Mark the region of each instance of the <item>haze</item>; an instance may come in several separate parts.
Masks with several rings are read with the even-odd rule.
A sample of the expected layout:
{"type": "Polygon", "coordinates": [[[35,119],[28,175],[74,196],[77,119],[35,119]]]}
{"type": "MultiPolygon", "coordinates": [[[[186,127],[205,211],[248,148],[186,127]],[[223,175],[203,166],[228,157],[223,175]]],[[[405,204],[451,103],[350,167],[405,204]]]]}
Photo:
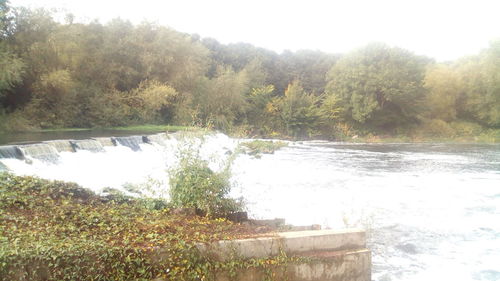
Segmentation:
{"type": "Polygon", "coordinates": [[[266,1],[262,0],[248,1],[221,0],[211,1],[184,0],[180,1],[157,1],[149,0],[139,1],[97,0],[75,1],[51,0],[10,0],[13,6],[56,8],[60,11],[73,13],[78,21],[88,22],[93,19],[98,19],[104,23],[113,18],[118,17],[128,19],[135,23],[146,20],[169,26],[181,32],[196,33],[204,37],[212,37],[223,43],[245,42],[279,52],[287,50],[311,49],[334,53],[343,53],[373,41],[379,41],[411,50],[417,54],[430,56],[440,61],[451,60],[467,55],[477,54],[481,49],[486,48],[491,40],[500,37],[500,18],[496,15],[500,8],[500,2],[496,1],[373,1],[366,0],[352,1],[266,1]]]}

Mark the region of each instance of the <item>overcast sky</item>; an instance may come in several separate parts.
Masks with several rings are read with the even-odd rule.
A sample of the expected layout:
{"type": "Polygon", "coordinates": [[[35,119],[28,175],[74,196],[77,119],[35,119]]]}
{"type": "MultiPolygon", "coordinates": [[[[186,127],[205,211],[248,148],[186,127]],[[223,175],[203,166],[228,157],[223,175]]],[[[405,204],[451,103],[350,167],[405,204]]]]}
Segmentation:
{"type": "Polygon", "coordinates": [[[399,0],[351,0],[347,1],[323,0],[188,0],[143,0],[139,1],[119,0],[10,0],[11,6],[19,6],[57,8],[73,13],[78,21],[87,21],[98,18],[103,24],[112,18],[119,17],[138,23],[144,20],[157,22],[183,32],[196,33],[204,37],[212,37],[223,43],[244,42],[276,51],[307,49],[319,50],[335,53],[343,53],[374,41],[378,41],[405,48],[419,54],[433,57],[440,61],[456,59],[465,55],[475,54],[487,46],[491,40],[500,38],[500,0],[419,0],[415,1],[399,0]]]}

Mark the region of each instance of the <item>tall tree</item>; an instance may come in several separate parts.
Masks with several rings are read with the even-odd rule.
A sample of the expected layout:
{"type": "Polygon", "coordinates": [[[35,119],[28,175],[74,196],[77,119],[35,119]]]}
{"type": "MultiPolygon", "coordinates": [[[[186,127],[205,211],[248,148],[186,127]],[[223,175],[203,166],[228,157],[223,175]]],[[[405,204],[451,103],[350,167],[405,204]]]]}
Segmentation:
{"type": "Polygon", "coordinates": [[[320,118],[318,106],[319,98],[312,94],[306,93],[298,80],[297,80],[290,83],[283,97],[280,98],[275,101],[275,111],[280,117],[285,129],[285,133],[291,136],[298,137],[311,136],[314,132],[314,130],[317,125],[320,118]]]}
{"type": "Polygon", "coordinates": [[[461,79],[466,82],[465,106],[467,115],[486,126],[495,127],[500,127],[500,40],[492,41],[489,48],[485,50],[478,56],[466,59],[460,62],[459,68],[461,72],[461,79]]]}
{"type": "Polygon", "coordinates": [[[458,74],[452,66],[441,64],[437,64],[429,67],[426,74],[424,85],[427,90],[427,94],[425,102],[425,110],[424,114],[428,117],[434,119],[439,119],[450,122],[456,119],[457,117],[458,102],[463,92],[463,87],[458,74]]]}
{"type": "Polygon", "coordinates": [[[428,59],[414,55],[408,51],[398,48],[393,48],[383,44],[374,43],[350,53],[340,59],[334,67],[328,72],[326,91],[330,94],[338,96],[342,101],[347,117],[362,124],[369,124],[380,129],[391,129],[416,119],[419,113],[425,94],[425,90],[423,86],[423,81],[425,74],[425,69],[428,59]]]}
{"type": "Polygon", "coordinates": [[[15,53],[11,51],[6,41],[10,38],[12,30],[11,24],[12,18],[10,14],[9,15],[10,8],[7,0],[0,0],[0,99],[17,83],[21,82],[24,71],[24,63],[15,53]]]}

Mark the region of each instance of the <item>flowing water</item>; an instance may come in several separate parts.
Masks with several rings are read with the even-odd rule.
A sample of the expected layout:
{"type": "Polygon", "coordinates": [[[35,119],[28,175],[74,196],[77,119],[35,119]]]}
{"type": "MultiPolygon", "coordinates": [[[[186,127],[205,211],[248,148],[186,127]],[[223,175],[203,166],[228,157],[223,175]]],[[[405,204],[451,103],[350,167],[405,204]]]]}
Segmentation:
{"type": "MultiPolygon", "coordinates": [[[[288,223],[299,225],[319,224],[329,228],[362,227],[368,230],[369,246],[373,252],[373,279],[382,281],[399,280],[500,280],[500,145],[432,144],[346,144],[318,141],[293,142],[271,155],[263,155],[260,159],[240,154],[233,165],[233,186],[232,196],[245,198],[250,216],[257,218],[285,218],[288,223]]],[[[20,157],[19,153],[28,151],[27,147],[6,147],[1,153],[8,155],[0,159],[0,165],[18,174],[31,174],[46,178],[73,181],[100,193],[105,186],[124,190],[143,189],[143,193],[156,196],[165,196],[168,183],[167,170],[175,166],[183,147],[198,147],[201,158],[209,160],[213,169],[219,169],[224,161],[242,140],[235,140],[219,134],[201,139],[160,134],[148,137],[108,138],[98,140],[98,150],[73,143],[74,153],[63,143],[47,143],[20,157]],[[47,144],[52,146],[60,149],[47,149],[47,144]],[[39,151],[43,157],[35,157],[39,151]]]]}

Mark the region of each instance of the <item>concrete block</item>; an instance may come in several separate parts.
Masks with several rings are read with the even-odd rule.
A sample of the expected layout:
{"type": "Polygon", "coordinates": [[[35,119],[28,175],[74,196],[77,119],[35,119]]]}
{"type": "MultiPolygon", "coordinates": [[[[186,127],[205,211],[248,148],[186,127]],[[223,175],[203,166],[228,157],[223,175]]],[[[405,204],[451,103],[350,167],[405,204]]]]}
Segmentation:
{"type": "Polygon", "coordinates": [[[92,138],[101,144],[103,146],[115,146],[115,144],[112,138],[108,137],[95,137],[97,138],[92,138]]]}
{"type": "Polygon", "coordinates": [[[231,280],[246,281],[277,280],[300,281],[371,281],[371,252],[365,249],[356,251],[345,251],[329,252],[329,254],[318,259],[313,259],[309,262],[304,263],[290,264],[269,268],[266,270],[254,268],[244,269],[237,270],[235,277],[226,272],[217,272],[215,281],[233,281],[231,280]]]}
{"type": "Polygon", "coordinates": [[[347,229],[342,231],[332,230],[319,230],[305,231],[276,233],[272,236],[246,239],[230,240],[219,241],[209,244],[198,244],[198,248],[203,252],[212,257],[222,261],[238,258],[263,258],[278,255],[281,250],[289,254],[297,254],[315,251],[329,251],[356,250],[365,248],[366,244],[365,231],[354,229],[347,229]]]}
{"type": "Polygon", "coordinates": [[[53,140],[49,141],[45,141],[44,143],[46,143],[54,147],[59,152],[75,152],[75,151],[70,141],[71,140],[53,140]]]}
{"type": "Polygon", "coordinates": [[[366,248],[366,240],[365,231],[354,229],[347,229],[345,230],[313,230],[309,231],[287,232],[280,233],[279,235],[283,240],[283,247],[286,252],[292,254],[296,254],[311,251],[334,251],[366,248]]]}

